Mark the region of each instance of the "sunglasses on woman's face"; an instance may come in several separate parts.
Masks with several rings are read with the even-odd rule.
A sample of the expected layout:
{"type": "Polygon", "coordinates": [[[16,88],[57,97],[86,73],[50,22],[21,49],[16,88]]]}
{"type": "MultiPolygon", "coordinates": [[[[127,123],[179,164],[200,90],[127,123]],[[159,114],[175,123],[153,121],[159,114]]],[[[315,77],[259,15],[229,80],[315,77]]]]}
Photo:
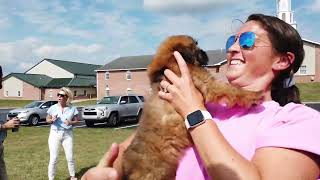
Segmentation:
{"type": "MultiPolygon", "coordinates": [[[[226,43],[226,51],[228,51],[231,46],[239,39],[239,44],[241,49],[249,49],[253,48],[257,37],[255,33],[250,31],[246,32],[241,33],[243,34],[237,35],[233,35],[229,37],[226,43]]],[[[266,47],[270,47],[268,46],[263,46],[266,47]]]]}
{"type": "Polygon", "coordinates": [[[57,96],[58,97],[65,97],[67,95],[58,93],[57,96]]]}

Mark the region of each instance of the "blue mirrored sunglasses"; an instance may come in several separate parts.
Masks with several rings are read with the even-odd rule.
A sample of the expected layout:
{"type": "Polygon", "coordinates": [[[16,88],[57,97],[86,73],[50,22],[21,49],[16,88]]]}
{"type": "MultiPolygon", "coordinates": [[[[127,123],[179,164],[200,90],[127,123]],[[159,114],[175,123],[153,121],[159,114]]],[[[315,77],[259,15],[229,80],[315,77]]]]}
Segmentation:
{"type": "Polygon", "coordinates": [[[239,35],[233,35],[229,37],[226,43],[226,51],[228,51],[228,50],[237,40],[239,37],[239,44],[242,50],[243,49],[249,49],[253,47],[255,42],[256,36],[254,32],[250,32],[250,31],[248,32],[244,32],[238,36],[239,35]]]}

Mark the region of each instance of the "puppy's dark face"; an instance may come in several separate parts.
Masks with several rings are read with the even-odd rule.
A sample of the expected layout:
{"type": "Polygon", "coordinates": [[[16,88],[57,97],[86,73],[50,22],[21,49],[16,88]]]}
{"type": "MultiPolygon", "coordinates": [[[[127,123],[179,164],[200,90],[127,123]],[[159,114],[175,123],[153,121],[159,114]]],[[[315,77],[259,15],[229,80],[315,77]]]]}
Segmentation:
{"type": "Polygon", "coordinates": [[[192,37],[188,36],[182,36],[181,39],[181,41],[176,41],[176,43],[173,47],[173,51],[178,51],[182,56],[187,63],[196,65],[200,66],[207,65],[209,59],[205,51],[204,51],[198,47],[198,42],[193,39],[192,37]]]}
{"type": "Polygon", "coordinates": [[[153,82],[160,82],[164,77],[164,73],[163,75],[165,69],[169,69],[175,73],[175,74],[180,75],[179,67],[175,58],[173,54],[174,51],[178,51],[183,57],[187,64],[191,64],[197,66],[202,66],[208,64],[208,57],[205,51],[199,48],[196,41],[191,37],[186,35],[174,35],[176,36],[171,36],[167,38],[164,42],[162,42],[155,55],[152,61],[148,67],[148,75],[152,83],[153,82]]]}

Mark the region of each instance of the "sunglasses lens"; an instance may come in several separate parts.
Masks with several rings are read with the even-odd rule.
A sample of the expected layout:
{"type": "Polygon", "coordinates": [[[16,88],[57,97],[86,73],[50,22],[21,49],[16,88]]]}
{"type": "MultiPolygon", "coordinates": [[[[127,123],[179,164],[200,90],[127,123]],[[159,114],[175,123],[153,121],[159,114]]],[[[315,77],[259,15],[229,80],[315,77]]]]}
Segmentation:
{"type": "Polygon", "coordinates": [[[59,94],[58,92],[57,96],[60,97],[58,96],[62,97],[66,97],[65,96],[64,94],[59,94]]]}
{"type": "Polygon", "coordinates": [[[229,37],[226,43],[226,50],[227,52],[229,48],[234,44],[236,40],[236,36],[234,35],[233,35],[229,37]]]}
{"type": "Polygon", "coordinates": [[[245,49],[249,49],[253,47],[254,45],[255,39],[256,37],[254,33],[252,32],[245,32],[241,34],[239,38],[239,43],[241,48],[245,49]]]}

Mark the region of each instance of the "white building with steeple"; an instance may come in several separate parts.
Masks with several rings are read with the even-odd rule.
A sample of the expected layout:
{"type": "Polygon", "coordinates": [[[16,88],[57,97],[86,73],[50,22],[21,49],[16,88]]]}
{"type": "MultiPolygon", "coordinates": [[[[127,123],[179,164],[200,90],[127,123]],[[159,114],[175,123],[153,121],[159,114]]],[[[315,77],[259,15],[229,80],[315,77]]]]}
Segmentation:
{"type": "MultiPolygon", "coordinates": [[[[295,78],[296,82],[320,82],[320,43],[315,41],[309,40],[303,38],[304,47],[305,53],[305,57],[303,62],[299,70],[295,75],[295,78]]],[[[293,17],[293,12],[291,9],[291,0],[276,0],[277,10],[277,17],[282,20],[293,26],[294,28],[298,30],[297,28],[297,24],[293,17]]]]}
{"type": "Polygon", "coordinates": [[[291,25],[296,29],[297,28],[297,24],[296,23],[293,19],[293,11],[291,9],[291,0],[276,0],[277,2],[277,16],[280,20],[281,19],[291,25]]]}

